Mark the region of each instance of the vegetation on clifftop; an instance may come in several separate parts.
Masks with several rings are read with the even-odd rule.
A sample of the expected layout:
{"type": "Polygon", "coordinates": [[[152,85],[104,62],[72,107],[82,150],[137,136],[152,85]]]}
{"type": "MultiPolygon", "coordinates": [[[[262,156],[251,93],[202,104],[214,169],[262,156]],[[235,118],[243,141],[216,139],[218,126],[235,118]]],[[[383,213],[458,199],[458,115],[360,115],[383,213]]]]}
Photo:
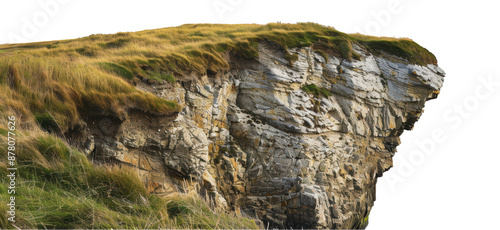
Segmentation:
{"type": "Polygon", "coordinates": [[[409,39],[384,38],[345,34],[332,28],[313,23],[286,24],[278,23],[271,23],[266,25],[249,24],[235,25],[207,24],[190,24],[177,27],[107,35],[93,35],[79,39],[20,44],[12,44],[0,45],[0,98],[3,102],[0,106],[0,110],[10,108],[27,116],[43,113],[50,113],[64,131],[76,124],[84,112],[91,112],[120,118],[126,115],[125,110],[136,109],[155,114],[166,114],[179,111],[179,106],[174,102],[169,102],[138,90],[133,85],[140,80],[165,81],[173,83],[192,73],[199,75],[212,74],[230,69],[226,54],[230,53],[245,59],[254,59],[258,57],[258,43],[265,40],[274,43],[283,48],[290,63],[294,62],[297,57],[287,51],[288,48],[311,46],[323,56],[332,55],[348,59],[356,59],[360,57],[352,48],[356,44],[373,52],[383,53],[397,56],[417,64],[437,64],[433,54],[409,39]]]}

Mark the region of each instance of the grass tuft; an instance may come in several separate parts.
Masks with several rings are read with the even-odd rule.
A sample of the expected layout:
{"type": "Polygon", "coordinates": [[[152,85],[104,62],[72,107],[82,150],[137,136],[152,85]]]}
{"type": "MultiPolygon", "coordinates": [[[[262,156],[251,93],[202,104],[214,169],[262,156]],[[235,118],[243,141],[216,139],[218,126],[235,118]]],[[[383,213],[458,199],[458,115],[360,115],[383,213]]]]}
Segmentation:
{"type": "Polygon", "coordinates": [[[296,53],[291,53],[289,52],[287,47],[284,47],[285,51],[285,59],[290,63],[288,64],[292,66],[294,62],[298,61],[299,57],[298,59],[298,54],[296,53]]]}
{"type": "Polygon", "coordinates": [[[152,70],[148,71],[147,70],[148,77],[151,79],[155,80],[160,81],[164,80],[170,83],[170,84],[174,84],[176,82],[176,78],[175,77],[172,73],[168,73],[164,71],[158,70],[152,70]]]}
{"type": "Polygon", "coordinates": [[[319,88],[314,84],[310,84],[302,87],[302,89],[304,92],[313,94],[316,97],[328,97],[332,95],[332,93],[328,90],[323,88],[319,88]]]}
{"type": "Polygon", "coordinates": [[[46,113],[43,113],[35,115],[35,119],[42,129],[50,133],[56,133],[60,131],[59,124],[58,126],[57,122],[50,114],[46,113]]]}
{"type": "Polygon", "coordinates": [[[329,58],[327,53],[325,51],[318,49],[313,51],[317,52],[320,56],[321,55],[325,60],[325,62],[329,62],[329,58]]]}
{"type": "Polygon", "coordinates": [[[424,65],[428,63],[433,64],[437,64],[435,56],[424,48],[417,44],[409,40],[392,41],[378,40],[369,40],[365,42],[369,48],[371,50],[377,53],[383,52],[406,59],[407,60],[412,63],[415,63],[420,65],[424,65]]]}
{"type": "MultiPolygon", "coordinates": [[[[259,55],[258,50],[258,43],[254,41],[246,41],[244,42],[238,42],[232,46],[232,50],[238,55],[244,58],[249,59],[254,59],[258,58],[259,55]]],[[[219,46],[224,47],[224,44],[219,46]]]]}
{"type": "Polygon", "coordinates": [[[113,63],[108,62],[104,62],[102,63],[98,63],[98,65],[107,71],[113,74],[115,74],[124,78],[130,80],[134,78],[134,74],[131,71],[124,67],[124,66],[113,63]]]}
{"type": "Polygon", "coordinates": [[[120,48],[125,46],[130,40],[131,39],[127,39],[121,38],[119,39],[102,44],[100,44],[102,47],[107,48],[120,48]]]}
{"type": "MultiPolygon", "coordinates": [[[[94,57],[97,56],[98,52],[98,50],[94,48],[92,48],[88,46],[85,46],[81,48],[77,48],[76,51],[80,54],[84,56],[90,57],[94,57]]],[[[52,48],[51,44],[49,44],[51,48],[52,48]]]]}

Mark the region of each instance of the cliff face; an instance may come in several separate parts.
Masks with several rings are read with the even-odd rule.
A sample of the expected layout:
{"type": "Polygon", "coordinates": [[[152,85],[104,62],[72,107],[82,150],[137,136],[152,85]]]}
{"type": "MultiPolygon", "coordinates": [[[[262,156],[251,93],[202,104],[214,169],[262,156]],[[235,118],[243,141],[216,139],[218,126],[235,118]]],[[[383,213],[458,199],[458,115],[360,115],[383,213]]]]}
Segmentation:
{"type": "Polygon", "coordinates": [[[87,130],[79,136],[83,150],[98,162],[115,162],[137,166],[149,191],[170,196],[183,189],[197,189],[202,195],[206,194],[218,205],[255,216],[271,226],[302,228],[363,228],[375,199],[375,186],[378,177],[392,166],[392,159],[403,130],[410,130],[423,111],[424,103],[438,95],[445,73],[438,66],[412,64],[403,59],[382,53],[370,53],[366,48],[354,45],[353,49],[361,57],[350,61],[335,55],[315,51],[309,47],[283,49],[271,42],[259,41],[258,46],[259,57],[251,61],[228,53],[225,57],[230,65],[229,71],[213,73],[171,84],[137,82],[136,88],[166,99],[175,101],[183,108],[181,112],[163,116],[148,115],[140,111],[130,110],[126,119],[101,116],[86,116],[87,130]]]}

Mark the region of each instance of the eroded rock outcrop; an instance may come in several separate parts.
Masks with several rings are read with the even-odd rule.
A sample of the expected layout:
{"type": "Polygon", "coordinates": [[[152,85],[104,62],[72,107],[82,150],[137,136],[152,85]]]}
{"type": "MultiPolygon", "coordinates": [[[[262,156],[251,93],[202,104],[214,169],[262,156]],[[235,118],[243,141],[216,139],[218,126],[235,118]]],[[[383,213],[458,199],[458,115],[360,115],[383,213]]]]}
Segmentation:
{"type": "Polygon", "coordinates": [[[86,122],[89,128],[87,141],[83,146],[95,159],[116,161],[138,167],[149,191],[169,195],[185,189],[196,188],[202,193],[207,194],[219,205],[255,216],[274,227],[315,228],[349,228],[360,227],[362,221],[369,213],[375,199],[375,185],[378,177],[392,166],[392,159],[403,130],[412,128],[422,112],[426,101],[436,97],[442,84],[445,73],[435,65],[415,65],[394,56],[370,53],[364,48],[355,45],[354,49],[360,56],[360,60],[346,60],[334,55],[323,55],[308,47],[283,50],[272,43],[260,42],[258,46],[259,58],[251,61],[229,56],[230,70],[210,77],[204,76],[195,80],[179,82],[174,85],[136,85],[140,89],[148,91],[166,99],[177,101],[183,108],[182,112],[169,116],[150,116],[138,111],[130,112],[126,121],[107,118],[89,118],[86,122]],[[330,92],[325,94],[306,92],[305,87],[330,92]],[[285,52],[298,56],[292,63],[286,57],[285,52]]]}

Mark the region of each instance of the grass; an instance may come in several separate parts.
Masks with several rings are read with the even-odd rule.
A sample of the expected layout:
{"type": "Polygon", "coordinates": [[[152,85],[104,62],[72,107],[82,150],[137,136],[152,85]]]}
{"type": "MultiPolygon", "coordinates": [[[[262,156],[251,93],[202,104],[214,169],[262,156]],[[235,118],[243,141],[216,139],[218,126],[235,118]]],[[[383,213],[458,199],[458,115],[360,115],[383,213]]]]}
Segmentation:
{"type": "Polygon", "coordinates": [[[0,57],[0,101],[1,99],[0,109],[13,109],[17,114],[26,117],[32,117],[36,114],[49,113],[53,115],[53,119],[59,124],[62,132],[78,123],[82,116],[95,114],[100,115],[108,115],[124,119],[129,109],[137,109],[153,114],[167,114],[179,111],[180,107],[174,102],[167,101],[150,94],[138,90],[120,75],[126,76],[126,70],[118,65],[105,62],[96,62],[106,64],[95,65],[76,60],[56,58],[47,58],[37,55],[30,55],[22,53],[5,57],[0,57]]]}
{"type": "Polygon", "coordinates": [[[153,70],[147,72],[149,78],[155,80],[160,81],[164,80],[170,83],[170,84],[174,84],[176,81],[176,79],[174,75],[173,74],[164,72],[164,71],[153,70]]]}
{"type": "Polygon", "coordinates": [[[286,48],[286,45],[285,48],[285,59],[290,63],[288,64],[293,65],[294,62],[298,60],[298,54],[294,53],[293,54],[289,52],[286,48]]]}
{"type": "Polygon", "coordinates": [[[328,62],[329,60],[328,54],[324,51],[319,49],[316,49],[315,52],[316,52],[322,56],[325,60],[325,62],[328,62]]]}
{"type": "Polygon", "coordinates": [[[110,72],[111,74],[115,74],[124,78],[130,80],[134,78],[134,74],[129,70],[123,66],[113,63],[108,62],[104,62],[102,63],[98,63],[98,65],[104,69],[106,71],[110,72]]]}
{"type": "MultiPolygon", "coordinates": [[[[207,202],[194,194],[186,194],[173,198],[165,198],[150,194],[146,190],[135,169],[115,166],[93,166],[83,154],[70,147],[60,139],[52,135],[37,129],[29,130],[18,131],[16,152],[17,157],[16,200],[16,226],[22,228],[54,228],[58,229],[89,228],[141,229],[164,228],[225,228],[229,229],[242,228],[258,228],[254,221],[240,216],[211,208],[207,202]]],[[[7,220],[7,205],[0,205],[0,229],[14,228],[7,220]]],[[[9,200],[7,177],[1,177],[0,182],[0,196],[3,201],[9,200]]],[[[0,157],[6,159],[7,137],[0,135],[0,157]]],[[[7,173],[7,164],[3,160],[0,164],[0,171],[7,173]]],[[[2,130],[6,128],[0,125],[2,130]]]]}
{"type": "Polygon", "coordinates": [[[323,88],[319,88],[314,84],[310,84],[308,85],[304,85],[302,88],[303,91],[307,93],[313,94],[316,97],[328,97],[332,95],[332,93],[328,90],[323,88]]]}
{"type": "Polygon", "coordinates": [[[233,25],[213,24],[190,24],[170,28],[104,35],[100,34],[76,39],[33,43],[0,45],[0,110],[13,109],[26,117],[49,112],[60,126],[64,133],[89,113],[125,118],[128,110],[135,109],[154,114],[168,114],[180,111],[180,107],[174,102],[169,102],[147,93],[138,90],[133,86],[136,78],[168,82],[172,84],[194,74],[198,76],[207,75],[212,76],[230,69],[230,56],[251,60],[258,58],[258,43],[265,41],[273,43],[282,48],[290,65],[299,58],[296,54],[289,53],[288,49],[296,47],[311,47],[326,59],[330,55],[352,60],[361,58],[353,49],[354,44],[376,53],[394,55],[416,64],[437,64],[434,55],[411,40],[368,36],[342,33],[333,28],[313,23],[286,24],[280,23],[271,23],[266,25],[248,24],[233,25]]]}
{"type": "Polygon", "coordinates": [[[369,222],[369,213],[367,213],[359,222],[355,224],[355,226],[351,229],[364,229],[368,226],[369,222]]]}
{"type": "Polygon", "coordinates": [[[50,133],[58,133],[60,130],[59,126],[53,117],[48,113],[40,113],[42,114],[37,114],[35,115],[35,119],[42,129],[50,133]]]}
{"type": "Polygon", "coordinates": [[[351,36],[357,39],[366,47],[371,51],[375,53],[384,53],[396,56],[405,59],[411,63],[416,64],[422,65],[431,64],[437,65],[437,61],[435,56],[425,48],[414,42],[410,39],[406,38],[399,39],[386,37],[375,37],[358,34],[354,34],[351,36]]]}

